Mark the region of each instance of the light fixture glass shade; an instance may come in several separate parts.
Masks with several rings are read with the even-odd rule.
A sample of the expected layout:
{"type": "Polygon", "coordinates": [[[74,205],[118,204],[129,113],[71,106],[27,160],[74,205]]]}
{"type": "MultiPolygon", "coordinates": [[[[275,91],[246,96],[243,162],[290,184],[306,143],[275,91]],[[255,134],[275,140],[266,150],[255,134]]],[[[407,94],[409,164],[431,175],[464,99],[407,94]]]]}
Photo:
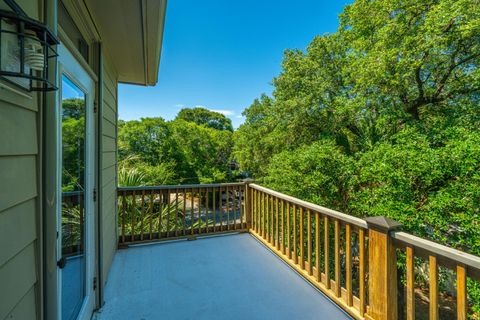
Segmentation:
{"type": "Polygon", "coordinates": [[[48,65],[50,60],[58,57],[54,46],[60,43],[54,34],[41,22],[31,19],[22,12],[13,12],[0,9],[0,77],[28,91],[49,91],[56,90],[55,81],[48,80],[48,65]]]}

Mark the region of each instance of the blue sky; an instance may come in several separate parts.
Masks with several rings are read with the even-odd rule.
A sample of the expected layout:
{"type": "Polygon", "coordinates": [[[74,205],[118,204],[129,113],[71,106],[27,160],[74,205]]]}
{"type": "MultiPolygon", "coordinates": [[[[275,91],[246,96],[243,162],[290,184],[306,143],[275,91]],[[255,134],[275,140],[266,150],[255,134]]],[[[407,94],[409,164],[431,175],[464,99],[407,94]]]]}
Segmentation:
{"type": "Polygon", "coordinates": [[[169,0],[167,7],[167,13],[163,46],[158,83],[155,87],[146,87],[127,85],[119,85],[119,118],[125,120],[129,120],[159,116],[169,120],[173,119],[181,108],[200,106],[223,113],[232,119],[235,129],[243,122],[241,112],[263,93],[271,94],[273,88],[270,81],[279,74],[283,51],[288,48],[304,49],[315,35],[335,32],[338,26],[338,15],[349,1],[345,0],[247,0],[237,1],[215,0],[169,0]]]}

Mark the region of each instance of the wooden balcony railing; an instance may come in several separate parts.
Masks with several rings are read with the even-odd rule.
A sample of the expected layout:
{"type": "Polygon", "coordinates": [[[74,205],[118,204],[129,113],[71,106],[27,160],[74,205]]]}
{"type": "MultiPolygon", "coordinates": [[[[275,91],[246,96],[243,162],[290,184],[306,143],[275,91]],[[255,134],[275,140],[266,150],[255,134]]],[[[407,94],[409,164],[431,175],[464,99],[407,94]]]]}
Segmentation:
{"type": "Polygon", "coordinates": [[[468,319],[467,279],[480,280],[480,258],[400,231],[400,224],[383,217],[361,219],[285,195],[252,183],[231,183],[224,184],[118,188],[119,220],[119,245],[123,245],[145,241],[191,237],[229,232],[249,232],[353,317],[357,319],[396,320],[400,314],[410,320],[415,319],[415,276],[414,257],[427,259],[429,263],[429,319],[439,320],[439,283],[438,270],[439,266],[452,269],[456,274],[456,319],[468,319]],[[406,270],[405,285],[399,280],[400,270],[406,270]]]}
{"type": "Polygon", "coordinates": [[[137,242],[187,237],[192,237],[205,234],[247,230],[244,202],[245,183],[228,183],[226,184],[192,185],[142,187],[128,187],[118,188],[119,232],[119,241],[120,245],[137,242]]]}
{"type": "Polygon", "coordinates": [[[442,267],[451,270],[456,276],[456,307],[457,319],[467,319],[468,311],[467,284],[467,279],[480,280],[480,258],[476,256],[465,253],[412,235],[405,232],[395,231],[390,234],[393,239],[393,245],[400,250],[405,257],[406,289],[405,301],[406,319],[411,320],[415,319],[415,259],[423,259],[428,262],[429,274],[428,280],[429,286],[429,319],[441,319],[439,309],[439,269],[442,267]]]}
{"type": "Polygon", "coordinates": [[[304,277],[355,318],[362,319],[367,307],[366,294],[366,268],[367,262],[366,249],[367,231],[368,227],[366,221],[273,191],[255,184],[250,184],[248,189],[251,201],[252,227],[250,232],[278,255],[304,277]]]}

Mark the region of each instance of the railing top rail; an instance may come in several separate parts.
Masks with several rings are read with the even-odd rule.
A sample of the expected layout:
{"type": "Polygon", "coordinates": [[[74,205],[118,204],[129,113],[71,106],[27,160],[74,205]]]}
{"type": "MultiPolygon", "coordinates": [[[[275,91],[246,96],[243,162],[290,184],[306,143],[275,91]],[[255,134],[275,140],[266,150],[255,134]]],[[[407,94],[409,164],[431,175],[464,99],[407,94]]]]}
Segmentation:
{"type": "Polygon", "coordinates": [[[321,206],[289,196],[279,192],[274,191],[256,184],[249,184],[249,187],[266,193],[302,207],[328,216],[345,222],[358,227],[366,229],[368,228],[367,224],[365,220],[330,209],[321,206]]]}
{"type": "Polygon", "coordinates": [[[405,232],[399,231],[393,231],[391,234],[392,237],[398,241],[404,244],[412,246],[415,248],[421,249],[430,253],[434,255],[441,256],[451,261],[463,264],[466,266],[473,268],[480,271],[480,257],[455,249],[436,243],[432,241],[415,236],[405,232]]]}
{"type": "Polygon", "coordinates": [[[246,183],[240,182],[236,183],[228,183],[206,184],[199,184],[177,185],[170,185],[148,186],[144,186],[122,187],[118,187],[117,190],[122,192],[123,191],[141,191],[146,190],[144,191],[156,190],[189,189],[199,189],[212,188],[229,187],[238,186],[242,186],[246,183]]]}

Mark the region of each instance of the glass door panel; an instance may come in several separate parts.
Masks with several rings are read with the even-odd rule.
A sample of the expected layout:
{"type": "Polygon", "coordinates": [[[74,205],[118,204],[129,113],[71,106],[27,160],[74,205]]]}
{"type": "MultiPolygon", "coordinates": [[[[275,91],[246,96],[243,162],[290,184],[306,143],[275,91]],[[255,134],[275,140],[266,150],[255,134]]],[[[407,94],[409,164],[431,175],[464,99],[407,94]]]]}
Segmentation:
{"type": "Polygon", "coordinates": [[[86,244],[85,239],[85,213],[86,167],[86,94],[72,81],[66,75],[62,75],[61,96],[62,102],[61,119],[62,141],[62,169],[61,173],[62,185],[61,244],[62,258],[59,263],[62,270],[61,284],[62,314],[61,320],[67,320],[76,319],[82,307],[85,297],[86,258],[85,253],[86,244]]]}

